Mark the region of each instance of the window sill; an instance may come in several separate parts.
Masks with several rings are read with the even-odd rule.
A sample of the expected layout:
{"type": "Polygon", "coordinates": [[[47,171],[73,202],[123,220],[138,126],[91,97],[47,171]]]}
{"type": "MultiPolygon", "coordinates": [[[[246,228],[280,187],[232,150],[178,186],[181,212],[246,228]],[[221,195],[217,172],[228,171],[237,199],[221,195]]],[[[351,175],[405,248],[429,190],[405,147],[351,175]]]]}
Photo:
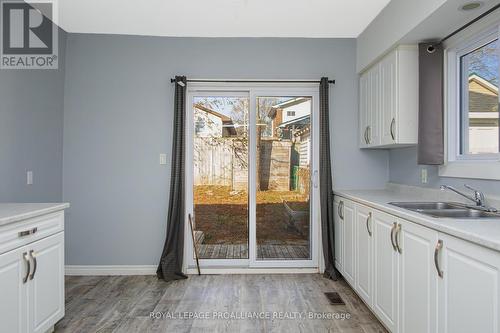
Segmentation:
{"type": "Polygon", "coordinates": [[[477,160],[473,161],[451,161],[444,165],[439,167],[439,176],[444,177],[467,178],[475,179],[496,180],[500,180],[500,161],[480,161],[477,160]]]}

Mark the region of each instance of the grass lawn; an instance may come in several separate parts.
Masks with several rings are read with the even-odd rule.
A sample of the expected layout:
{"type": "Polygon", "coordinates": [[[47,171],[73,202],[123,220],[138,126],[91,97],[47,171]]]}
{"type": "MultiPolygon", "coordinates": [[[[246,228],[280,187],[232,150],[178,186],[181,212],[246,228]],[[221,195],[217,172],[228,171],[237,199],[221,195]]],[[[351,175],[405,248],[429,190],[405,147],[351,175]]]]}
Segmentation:
{"type": "MultiPolygon", "coordinates": [[[[230,187],[226,186],[201,185],[194,187],[194,199],[195,229],[204,232],[204,244],[235,244],[248,242],[248,193],[243,191],[231,191],[230,187]]],[[[291,191],[257,191],[257,244],[287,244],[300,245],[307,244],[309,237],[309,220],[308,215],[296,222],[296,228],[290,226],[283,200],[294,210],[309,211],[308,194],[291,191]]]]}

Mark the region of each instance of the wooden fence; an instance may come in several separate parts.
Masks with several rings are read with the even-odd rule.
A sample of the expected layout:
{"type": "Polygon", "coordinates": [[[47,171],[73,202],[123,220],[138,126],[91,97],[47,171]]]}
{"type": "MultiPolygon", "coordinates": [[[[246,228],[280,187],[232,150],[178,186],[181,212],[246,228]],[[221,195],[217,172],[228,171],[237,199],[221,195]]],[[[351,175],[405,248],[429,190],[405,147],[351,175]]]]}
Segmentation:
{"type": "MultiPolygon", "coordinates": [[[[194,170],[194,185],[212,185],[229,186],[234,190],[247,190],[248,184],[248,141],[244,138],[199,137],[194,139],[194,152],[193,156],[194,170]]],[[[260,159],[260,184],[261,190],[289,191],[290,186],[291,143],[288,141],[283,141],[265,139],[261,140],[260,159]]]]}

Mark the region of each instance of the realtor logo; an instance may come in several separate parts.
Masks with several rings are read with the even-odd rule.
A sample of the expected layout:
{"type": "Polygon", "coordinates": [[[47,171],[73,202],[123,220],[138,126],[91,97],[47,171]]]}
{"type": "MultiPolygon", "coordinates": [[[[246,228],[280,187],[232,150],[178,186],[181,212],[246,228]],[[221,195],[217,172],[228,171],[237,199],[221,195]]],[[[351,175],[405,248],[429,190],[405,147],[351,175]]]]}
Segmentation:
{"type": "Polygon", "coordinates": [[[1,57],[0,68],[5,69],[58,69],[58,45],[57,8],[54,0],[33,0],[24,2],[17,0],[0,0],[1,8],[1,57]]]}

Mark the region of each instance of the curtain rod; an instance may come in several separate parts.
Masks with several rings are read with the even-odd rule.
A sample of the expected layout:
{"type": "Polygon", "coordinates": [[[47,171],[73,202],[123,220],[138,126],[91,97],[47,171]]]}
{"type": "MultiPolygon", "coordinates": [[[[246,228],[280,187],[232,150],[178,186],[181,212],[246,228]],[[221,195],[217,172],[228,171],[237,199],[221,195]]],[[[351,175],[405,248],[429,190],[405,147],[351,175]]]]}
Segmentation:
{"type": "Polygon", "coordinates": [[[480,15],[474,19],[445,37],[439,41],[441,43],[445,41],[455,35],[468,27],[474,23],[478,21],[491,13],[497,9],[500,8],[500,4],[498,4],[487,11],[480,15]]]}
{"type": "MultiPolygon", "coordinates": [[[[185,81],[189,82],[216,83],[320,83],[320,81],[318,80],[216,80],[192,79],[188,79],[185,81]]],[[[329,80],[328,82],[331,84],[335,84],[335,80],[329,80]]],[[[175,79],[171,79],[171,83],[175,83],[175,79]]]]}

